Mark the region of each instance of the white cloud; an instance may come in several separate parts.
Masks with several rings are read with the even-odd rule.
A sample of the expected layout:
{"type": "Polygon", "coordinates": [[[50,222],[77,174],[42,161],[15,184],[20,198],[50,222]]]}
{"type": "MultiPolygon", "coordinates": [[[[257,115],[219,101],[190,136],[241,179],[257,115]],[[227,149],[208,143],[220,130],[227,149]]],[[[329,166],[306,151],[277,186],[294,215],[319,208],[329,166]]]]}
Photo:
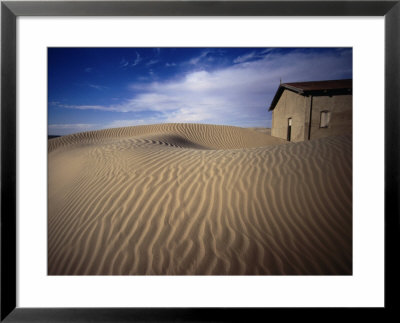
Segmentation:
{"type": "Polygon", "coordinates": [[[142,60],[142,59],[139,53],[137,51],[136,53],[136,57],[134,61],[131,65],[133,67],[139,64],[142,60]]]}
{"type": "MultiPolygon", "coordinates": [[[[96,109],[105,111],[124,112],[148,112],[149,118],[153,118],[156,111],[158,116],[155,120],[144,118],[145,123],[170,122],[191,122],[256,126],[266,126],[264,122],[269,122],[270,116],[267,110],[279,85],[280,79],[284,82],[307,81],[340,78],[352,71],[351,60],[351,50],[331,54],[316,52],[312,53],[299,50],[283,55],[269,51],[268,55],[251,53],[236,59],[238,63],[232,66],[212,71],[203,70],[190,72],[178,79],[160,82],[144,83],[135,83],[130,87],[137,93],[131,99],[117,105],[109,106],[90,105],[84,106],[63,106],[67,108],[84,109],[96,109]]],[[[204,51],[200,56],[192,60],[194,62],[207,56],[209,52],[204,51]]]]}
{"type": "Polygon", "coordinates": [[[269,54],[276,49],[274,48],[269,48],[265,49],[262,49],[264,50],[250,52],[243,55],[239,56],[235,59],[233,61],[235,64],[240,63],[242,63],[257,59],[261,59],[265,57],[268,53],[269,54]]]}
{"type": "Polygon", "coordinates": [[[260,54],[264,54],[264,55],[269,53],[277,49],[278,48],[268,48],[261,50],[260,54]]]}
{"type": "Polygon", "coordinates": [[[189,63],[193,65],[196,65],[197,64],[202,60],[207,57],[208,54],[212,53],[212,50],[204,50],[200,55],[189,60],[189,63]]]}
{"type": "Polygon", "coordinates": [[[129,67],[134,67],[138,65],[143,59],[137,51],[136,52],[136,58],[132,60],[128,60],[124,58],[120,61],[119,67],[125,69],[129,67]]]}
{"type": "Polygon", "coordinates": [[[49,124],[49,129],[64,129],[75,128],[79,128],[83,129],[85,128],[94,126],[94,124],[49,124]]]}
{"type": "Polygon", "coordinates": [[[250,60],[258,56],[257,55],[255,52],[251,52],[249,53],[248,53],[244,55],[240,56],[233,60],[235,61],[232,62],[237,63],[242,63],[250,60]]]}
{"type": "Polygon", "coordinates": [[[129,61],[125,60],[127,59],[122,59],[120,62],[120,68],[125,68],[129,65],[129,61]]]}
{"type": "Polygon", "coordinates": [[[151,60],[145,64],[148,66],[153,65],[158,63],[160,61],[158,60],[151,60]]]}
{"type": "Polygon", "coordinates": [[[48,131],[49,135],[64,135],[74,133],[87,131],[94,130],[101,128],[102,127],[96,124],[49,124],[48,127],[48,131]]]}
{"type": "Polygon", "coordinates": [[[101,90],[100,91],[107,89],[109,87],[93,84],[88,84],[88,86],[97,90],[101,90]]]}
{"type": "Polygon", "coordinates": [[[58,107],[63,108],[69,109],[86,110],[98,110],[107,111],[122,112],[126,112],[120,107],[107,106],[97,105],[72,105],[60,104],[56,104],[58,107]]]}
{"type": "Polygon", "coordinates": [[[159,119],[155,118],[148,118],[144,119],[135,119],[123,120],[125,119],[119,120],[114,120],[106,125],[105,124],[103,128],[107,129],[110,128],[116,128],[133,126],[142,125],[155,124],[160,123],[159,119]]]}

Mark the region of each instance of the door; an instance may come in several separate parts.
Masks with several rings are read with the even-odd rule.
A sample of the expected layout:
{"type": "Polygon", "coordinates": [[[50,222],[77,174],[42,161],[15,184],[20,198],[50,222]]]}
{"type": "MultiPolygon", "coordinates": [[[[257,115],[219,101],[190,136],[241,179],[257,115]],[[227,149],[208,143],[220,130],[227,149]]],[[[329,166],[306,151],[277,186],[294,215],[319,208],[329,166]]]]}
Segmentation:
{"type": "Polygon", "coordinates": [[[288,118],[288,122],[287,137],[287,141],[291,141],[291,132],[292,122],[292,118],[288,118]]]}

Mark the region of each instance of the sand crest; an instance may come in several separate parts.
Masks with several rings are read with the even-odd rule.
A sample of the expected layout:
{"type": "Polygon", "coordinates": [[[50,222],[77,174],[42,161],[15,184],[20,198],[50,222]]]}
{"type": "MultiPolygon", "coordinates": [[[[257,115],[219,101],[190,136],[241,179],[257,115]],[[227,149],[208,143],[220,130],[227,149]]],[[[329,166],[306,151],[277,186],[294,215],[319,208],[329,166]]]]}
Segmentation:
{"type": "Polygon", "coordinates": [[[352,274],[352,140],[351,136],[333,137],[298,143],[289,143],[261,132],[237,127],[190,124],[164,124],[111,129],[75,134],[49,140],[48,189],[48,274],[53,275],[306,275],[352,274]]]}

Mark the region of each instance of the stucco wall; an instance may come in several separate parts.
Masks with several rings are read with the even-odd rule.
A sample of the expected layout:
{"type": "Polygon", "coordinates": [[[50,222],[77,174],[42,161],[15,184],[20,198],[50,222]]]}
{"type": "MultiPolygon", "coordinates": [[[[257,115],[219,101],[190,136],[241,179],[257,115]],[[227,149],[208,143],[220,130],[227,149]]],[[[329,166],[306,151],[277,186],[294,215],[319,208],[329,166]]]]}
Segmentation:
{"type": "Polygon", "coordinates": [[[272,128],[271,132],[272,136],[278,137],[287,140],[288,118],[292,118],[291,141],[297,142],[298,141],[305,141],[305,133],[306,121],[308,118],[309,103],[309,98],[304,97],[286,89],[282,94],[272,114],[272,128]]]}
{"type": "MultiPolygon", "coordinates": [[[[315,139],[328,136],[346,134],[352,134],[352,95],[338,95],[334,96],[313,96],[312,110],[311,133],[310,139],[315,139]],[[321,111],[330,111],[330,121],[327,128],[320,128],[321,111]]],[[[287,140],[288,118],[292,118],[291,141],[295,142],[308,140],[309,122],[310,118],[309,114],[310,110],[311,97],[306,97],[285,89],[272,114],[273,116],[271,135],[277,137],[287,140]]]]}
{"type": "Polygon", "coordinates": [[[313,99],[312,119],[311,134],[311,139],[314,139],[333,135],[352,134],[352,95],[338,95],[333,97],[325,96],[314,96],[313,99]],[[330,111],[331,114],[328,128],[320,128],[320,119],[322,111],[330,111]]]}

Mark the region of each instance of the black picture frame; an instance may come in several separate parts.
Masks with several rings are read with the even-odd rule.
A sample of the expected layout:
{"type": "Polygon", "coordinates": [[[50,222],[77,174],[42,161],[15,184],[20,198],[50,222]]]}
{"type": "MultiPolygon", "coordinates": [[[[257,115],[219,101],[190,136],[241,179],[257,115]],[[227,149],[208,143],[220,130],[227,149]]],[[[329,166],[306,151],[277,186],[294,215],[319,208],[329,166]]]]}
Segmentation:
{"type": "Polygon", "coordinates": [[[343,315],[361,314],[380,321],[384,320],[384,316],[393,315],[399,304],[396,297],[399,289],[398,267],[400,221],[399,216],[399,154],[400,64],[400,0],[392,1],[379,1],[120,1],[59,2],[55,1],[1,1],[1,242],[1,269],[0,318],[1,322],[175,322],[267,321],[277,314],[281,320],[294,315],[298,319],[318,317],[322,311],[323,318],[344,319],[343,315]],[[385,214],[385,304],[383,308],[233,308],[16,308],[17,291],[16,286],[16,117],[16,20],[17,16],[384,16],[385,22],[385,214]]]}

